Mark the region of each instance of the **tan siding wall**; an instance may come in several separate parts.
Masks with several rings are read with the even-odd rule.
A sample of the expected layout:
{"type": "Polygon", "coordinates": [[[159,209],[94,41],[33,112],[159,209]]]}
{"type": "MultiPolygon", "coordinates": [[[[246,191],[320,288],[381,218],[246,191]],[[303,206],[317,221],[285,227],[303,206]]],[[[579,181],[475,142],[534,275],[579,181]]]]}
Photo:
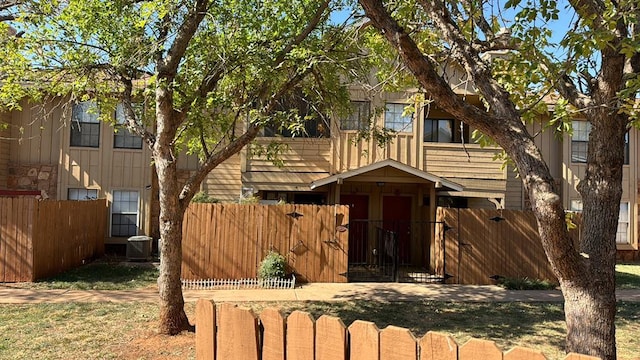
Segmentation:
{"type": "Polygon", "coordinates": [[[357,133],[353,131],[343,131],[335,138],[339,143],[337,146],[335,160],[335,167],[338,172],[343,172],[354,169],[387,159],[392,159],[411,166],[416,167],[418,162],[418,154],[415,150],[417,146],[417,137],[412,133],[399,133],[395,135],[392,141],[380,148],[375,142],[367,141],[356,142],[357,133]]]}
{"type": "Polygon", "coordinates": [[[454,182],[455,178],[478,179],[488,179],[499,180],[506,179],[506,171],[502,168],[502,162],[493,160],[497,150],[490,148],[482,148],[476,144],[466,144],[466,152],[461,144],[431,143],[424,143],[424,170],[432,174],[450,179],[454,182]]]}
{"type": "Polygon", "coordinates": [[[240,163],[240,155],[236,154],[219,165],[209,173],[202,185],[202,190],[211,196],[223,202],[230,202],[238,200],[241,192],[242,187],[240,163]]]}
{"type": "MultiPolygon", "coordinates": [[[[281,168],[275,165],[264,156],[248,156],[246,167],[247,171],[270,172],[307,172],[311,173],[324,172],[330,172],[331,168],[330,160],[331,158],[331,139],[317,139],[299,138],[297,139],[284,139],[279,140],[290,148],[280,155],[285,167],[281,168]]],[[[266,146],[273,139],[267,138],[258,139],[259,144],[266,146]]]]}
{"type": "MultiPolygon", "coordinates": [[[[375,141],[355,141],[358,135],[356,131],[346,131],[334,130],[333,140],[335,144],[333,159],[334,171],[339,173],[351,170],[387,159],[392,159],[416,168],[420,168],[421,141],[424,113],[423,108],[418,108],[413,115],[413,121],[412,132],[401,132],[394,134],[391,141],[381,147],[377,145],[375,141]]],[[[354,91],[352,95],[352,100],[370,100],[371,111],[384,109],[385,103],[412,104],[411,98],[414,92],[384,93],[371,99],[368,95],[362,92],[354,91]]],[[[384,111],[380,112],[374,119],[374,124],[381,129],[385,124],[384,111]]]]}
{"type": "Polygon", "coordinates": [[[8,124],[10,121],[10,114],[6,113],[0,113],[0,189],[5,189],[7,185],[8,168],[10,159],[10,153],[11,149],[9,137],[10,137],[10,130],[6,129],[3,129],[1,124],[8,124]]]}
{"type": "Polygon", "coordinates": [[[522,182],[520,178],[515,176],[517,175],[512,166],[509,166],[507,172],[507,180],[505,202],[505,208],[515,210],[523,210],[524,202],[524,194],[522,182]]]}
{"type": "Polygon", "coordinates": [[[539,147],[554,179],[561,178],[562,174],[563,160],[562,153],[563,155],[563,143],[561,139],[557,137],[551,129],[543,129],[544,123],[548,119],[541,119],[540,121],[528,125],[527,128],[531,135],[535,135],[534,140],[535,144],[539,147]]]}
{"type": "MultiPolygon", "coordinates": [[[[99,148],[77,147],[70,147],[70,126],[62,127],[59,138],[62,156],[59,171],[59,194],[60,199],[67,199],[68,188],[84,188],[97,189],[99,197],[107,198],[111,204],[114,190],[126,190],[137,191],[139,195],[139,233],[147,235],[150,231],[147,218],[150,211],[151,191],[150,191],[152,167],[150,150],[143,144],[142,149],[116,149],[113,145],[114,132],[112,125],[101,123],[99,148]]],[[[70,112],[65,116],[70,117],[70,112]]],[[[110,227],[110,219],[107,226],[110,227]]]]}
{"type": "Polygon", "coordinates": [[[10,162],[21,163],[48,164],[58,164],[60,144],[60,119],[62,112],[61,108],[49,104],[45,106],[22,103],[23,110],[12,112],[12,120],[11,137],[20,141],[11,141],[10,158],[10,162]]]}

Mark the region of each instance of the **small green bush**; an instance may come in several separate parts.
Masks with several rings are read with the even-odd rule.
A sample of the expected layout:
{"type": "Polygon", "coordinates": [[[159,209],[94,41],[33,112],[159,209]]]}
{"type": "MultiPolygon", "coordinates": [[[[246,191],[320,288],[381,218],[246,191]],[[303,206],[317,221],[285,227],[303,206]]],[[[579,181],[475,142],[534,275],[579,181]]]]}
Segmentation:
{"type": "Polygon", "coordinates": [[[497,285],[504,288],[508,290],[551,290],[556,288],[556,284],[546,280],[532,279],[527,277],[519,278],[503,278],[505,277],[497,279],[497,285]]]}
{"type": "Polygon", "coordinates": [[[260,264],[258,270],[258,278],[261,279],[284,278],[286,275],[286,261],[285,257],[278,253],[274,251],[270,251],[265,257],[260,264]]]}
{"type": "Polygon", "coordinates": [[[219,200],[212,197],[203,191],[199,191],[201,192],[196,193],[192,199],[191,202],[198,203],[219,203],[219,200]]]}

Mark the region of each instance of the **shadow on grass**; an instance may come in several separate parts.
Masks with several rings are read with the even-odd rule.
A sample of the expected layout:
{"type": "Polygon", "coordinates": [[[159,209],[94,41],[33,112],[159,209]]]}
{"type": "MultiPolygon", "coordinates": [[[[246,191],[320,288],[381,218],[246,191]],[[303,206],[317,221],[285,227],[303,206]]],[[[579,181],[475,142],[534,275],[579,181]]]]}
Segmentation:
{"type": "Polygon", "coordinates": [[[483,339],[502,340],[506,346],[514,346],[523,338],[543,335],[549,345],[560,348],[564,347],[564,315],[561,304],[553,303],[473,303],[451,302],[399,302],[379,303],[359,300],[342,305],[333,303],[306,304],[305,309],[316,317],[326,314],[339,317],[348,325],[357,320],[373,321],[381,330],[390,325],[400,326],[411,330],[413,334],[419,337],[430,331],[450,333],[459,339],[461,335],[483,339]]]}
{"type": "Polygon", "coordinates": [[[50,278],[39,280],[33,284],[35,288],[58,289],[99,290],[122,290],[143,288],[155,285],[158,277],[158,270],[151,263],[132,263],[124,264],[112,262],[94,262],[60,274],[50,278]]]}

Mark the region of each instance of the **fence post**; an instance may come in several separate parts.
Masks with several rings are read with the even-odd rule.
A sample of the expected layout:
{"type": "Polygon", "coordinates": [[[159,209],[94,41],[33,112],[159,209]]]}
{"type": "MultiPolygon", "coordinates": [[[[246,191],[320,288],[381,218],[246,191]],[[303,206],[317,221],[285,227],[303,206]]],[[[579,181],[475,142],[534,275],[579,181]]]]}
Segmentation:
{"type": "Polygon", "coordinates": [[[203,299],[199,299],[196,304],[196,360],[215,360],[215,347],[216,329],[215,325],[216,321],[216,315],[215,306],[211,301],[203,299]]]}

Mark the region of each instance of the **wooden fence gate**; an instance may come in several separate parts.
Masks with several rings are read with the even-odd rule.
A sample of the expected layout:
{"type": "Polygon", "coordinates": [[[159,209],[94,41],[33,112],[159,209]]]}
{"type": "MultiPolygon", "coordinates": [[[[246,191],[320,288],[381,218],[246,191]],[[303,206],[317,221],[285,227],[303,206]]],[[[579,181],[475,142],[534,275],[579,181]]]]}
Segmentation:
{"type": "MultiPolygon", "coordinates": [[[[542,246],[538,233],[536,219],[531,211],[475,209],[437,208],[437,220],[447,223],[445,227],[436,227],[436,242],[444,240],[444,244],[436,244],[436,273],[446,273],[449,283],[468,284],[493,284],[496,277],[527,278],[557,282],[542,246]],[[438,232],[446,232],[446,236],[440,236],[438,232]]],[[[569,233],[577,241],[579,234],[577,229],[569,233]]]]}
{"type": "Polygon", "coordinates": [[[349,207],[344,205],[296,205],[292,204],[276,205],[204,204],[191,204],[186,212],[183,227],[183,254],[182,277],[187,280],[202,279],[232,279],[255,278],[257,274],[257,267],[268,251],[275,250],[286,257],[290,271],[295,273],[297,280],[304,282],[346,282],[348,249],[348,231],[349,207]]]}

